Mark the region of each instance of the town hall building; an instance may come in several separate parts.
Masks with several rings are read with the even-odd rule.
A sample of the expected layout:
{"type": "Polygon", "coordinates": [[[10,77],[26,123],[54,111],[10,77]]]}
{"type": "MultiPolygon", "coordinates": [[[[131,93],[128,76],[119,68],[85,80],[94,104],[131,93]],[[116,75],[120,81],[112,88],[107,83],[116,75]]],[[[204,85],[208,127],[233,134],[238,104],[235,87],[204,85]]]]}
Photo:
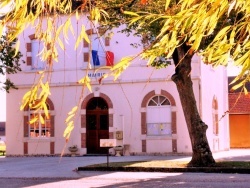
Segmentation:
{"type": "MultiPolygon", "coordinates": [[[[124,57],[135,55],[141,51],[143,47],[133,48],[130,43],[140,43],[140,37],[128,36],[119,32],[120,28],[113,30],[113,38],[102,34],[100,38],[97,30],[93,29],[87,20],[77,21],[72,16],[71,21],[75,31],[80,30],[81,24],[85,24],[86,31],[91,41],[91,45],[84,40],[76,50],[74,48],[76,41],[75,37],[69,35],[68,42],[65,42],[65,50],[58,50],[58,62],[54,62],[50,84],[50,95],[46,102],[50,118],[45,118],[45,122],[29,123],[35,112],[27,106],[24,111],[20,111],[20,106],[24,95],[39,78],[38,71],[46,69],[46,64],[37,55],[41,50],[42,43],[36,38],[34,28],[27,28],[19,38],[21,45],[20,50],[26,63],[21,65],[22,71],[8,76],[17,86],[19,90],[12,90],[7,96],[7,108],[6,131],[7,156],[18,155],[60,155],[64,149],[64,155],[70,152],[65,148],[76,145],[78,149],[77,155],[102,154],[106,152],[105,148],[100,147],[100,139],[115,139],[118,146],[126,146],[126,153],[130,155],[143,155],[188,154],[192,152],[190,140],[178,93],[175,85],[171,78],[175,70],[174,64],[162,69],[156,69],[147,65],[146,61],[139,58],[134,59],[130,65],[115,82],[112,76],[104,79],[99,84],[99,79],[110,70],[100,67],[107,66],[113,66],[124,57]],[[65,120],[69,111],[80,102],[80,107],[75,121],[75,125],[68,143],[65,145],[64,131],[66,127],[65,120]],[[82,86],[77,82],[86,75],[90,76],[92,91],[82,90],[82,86]],[[92,67],[87,66],[89,61],[92,67]]],[[[214,68],[210,65],[205,65],[197,54],[192,60],[192,69],[191,76],[193,83],[193,87],[198,109],[202,119],[208,126],[207,135],[212,152],[229,150],[229,128],[228,117],[223,115],[228,109],[227,73],[224,67],[214,68]]],[[[61,16],[59,22],[65,22],[66,16],[61,16]]],[[[39,115],[45,116],[42,110],[39,115]]]]}

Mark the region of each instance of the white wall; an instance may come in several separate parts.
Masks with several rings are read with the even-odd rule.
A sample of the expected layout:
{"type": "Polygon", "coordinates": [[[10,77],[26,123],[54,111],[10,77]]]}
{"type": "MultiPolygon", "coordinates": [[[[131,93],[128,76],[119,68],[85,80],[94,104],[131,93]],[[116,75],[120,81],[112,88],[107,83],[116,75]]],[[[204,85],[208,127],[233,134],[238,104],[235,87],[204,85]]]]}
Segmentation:
{"type": "MultiPolygon", "coordinates": [[[[6,120],[6,92],[2,90],[0,90],[0,121],[5,122],[6,120]]],[[[3,75],[0,75],[0,82],[3,82],[4,82],[5,78],[3,75]]],[[[0,83],[0,87],[2,87],[1,83],[0,83]]]]}
{"type": "Polygon", "coordinates": [[[228,115],[225,115],[225,113],[228,109],[228,88],[227,71],[225,67],[221,66],[215,68],[210,65],[206,65],[202,63],[201,66],[201,88],[202,100],[201,98],[202,103],[201,112],[203,120],[208,126],[207,134],[211,150],[214,151],[225,150],[229,149],[229,124],[228,115]],[[219,135],[217,136],[213,134],[213,120],[212,113],[213,115],[212,104],[213,99],[214,95],[217,99],[218,103],[219,135]]]}

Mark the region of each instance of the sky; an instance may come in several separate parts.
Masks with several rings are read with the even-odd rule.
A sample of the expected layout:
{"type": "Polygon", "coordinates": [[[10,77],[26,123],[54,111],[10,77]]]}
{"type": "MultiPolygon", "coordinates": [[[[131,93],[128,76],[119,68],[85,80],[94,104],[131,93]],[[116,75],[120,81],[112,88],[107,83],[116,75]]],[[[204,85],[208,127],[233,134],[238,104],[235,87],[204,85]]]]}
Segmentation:
{"type": "Polygon", "coordinates": [[[232,64],[234,63],[229,63],[227,67],[227,72],[228,76],[236,76],[240,73],[241,69],[241,68],[234,65],[232,64]]]}

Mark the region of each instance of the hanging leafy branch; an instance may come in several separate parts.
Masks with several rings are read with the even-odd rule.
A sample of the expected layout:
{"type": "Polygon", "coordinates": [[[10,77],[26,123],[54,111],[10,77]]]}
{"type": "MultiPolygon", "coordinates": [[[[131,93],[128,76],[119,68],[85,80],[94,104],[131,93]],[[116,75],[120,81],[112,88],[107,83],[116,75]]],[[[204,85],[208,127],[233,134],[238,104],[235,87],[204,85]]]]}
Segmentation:
{"type": "MultiPolygon", "coordinates": [[[[50,93],[50,87],[49,89],[51,75],[54,62],[57,62],[59,53],[57,47],[58,45],[64,52],[65,48],[62,37],[66,40],[68,40],[69,30],[76,39],[75,50],[82,42],[84,40],[90,43],[87,33],[83,24],[81,30],[78,36],[75,36],[76,31],[74,31],[71,21],[72,17],[74,17],[78,20],[82,19],[82,16],[86,14],[86,10],[90,12],[90,22],[96,25],[102,17],[108,17],[107,13],[103,10],[96,7],[92,6],[92,1],[85,0],[81,1],[69,0],[53,0],[55,1],[47,0],[42,1],[28,0],[23,1],[15,1],[15,8],[9,13],[4,16],[0,23],[0,33],[5,26],[11,33],[8,37],[8,41],[12,41],[22,33],[27,27],[34,28],[35,32],[35,38],[39,40],[43,47],[39,55],[43,62],[46,62],[45,70],[38,72],[40,77],[30,90],[24,95],[20,110],[24,110],[27,106],[36,112],[43,110],[48,115],[48,110],[46,106],[46,101],[50,93]],[[62,23],[60,21],[61,14],[66,16],[66,22],[62,23]]],[[[64,136],[67,142],[74,127],[74,122],[77,108],[73,108],[74,113],[71,111],[68,115],[65,122],[67,126],[64,133],[64,136]]],[[[88,76],[85,76],[77,82],[83,86],[83,89],[86,85],[91,92],[90,80],[88,76]]],[[[40,118],[34,116],[29,123],[39,121],[44,121],[40,118]]],[[[2,2],[0,7],[10,2],[7,0],[2,2]]]]}
{"type": "Polygon", "coordinates": [[[78,106],[74,106],[70,112],[69,112],[67,117],[65,121],[66,125],[67,125],[63,135],[65,138],[67,143],[69,139],[72,131],[74,128],[74,119],[76,115],[78,108],[78,106]]]}
{"type": "Polygon", "coordinates": [[[249,71],[250,67],[250,43],[249,39],[250,29],[250,18],[249,14],[250,10],[250,2],[233,0],[232,1],[224,0],[204,0],[200,1],[192,0],[179,0],[177,4],[176,2],[167,0],[165,4],[165,12],[159,13],[151,13],[143,11],[133,12],[125,11],[124,13],[131,16],[130,25],[137,24],[138,29],[150,29],[153,39],[150,43],[152,45],[141,55],[145,59],[149,59],[149,64],[153,65],[158,58],[162,56],[167,58],[171,58],[175,49],[184,43],[190,47],[189,53],[198,53],[203,57],[203,61],[207,64],[211,64],[214,66],[222,65],[226,66],[231,58],[236,66],[242,66],[242,71],[236,78],[233,83],[237,80],[241,80],[241,83],[234,87],[234,89],[243,86],[246,82],[250,81],[249,71]],[[149,28],[155,23],[161,26],[158,34],[149,28]]]}
{"type": "MultiPolygon", "coordinates": [[[[27,91],[23,97],[21,107],[20,105],[20,110],[24,110],[28,105],[28,108],[33,110],[34,112],[39,114],[40,111],[44,111],[46,118],[48,119],[50,118],[49,115],[48,109],[46,103],[46,101],[49,95],[51,95],[50,91],[50,87],[48,82],[47,81],[44,85],[43,80],[44,76],[43,71],[42,71],[38,73],[41,75],[37,82],[33,86],[29,91],[27,91]]],[[[41,115],[39,117],[35,116],[32,119],[31,118],[29,123],[31,124],[35,122],[40,121],[41,123],[45,121],[41,115]]]]}

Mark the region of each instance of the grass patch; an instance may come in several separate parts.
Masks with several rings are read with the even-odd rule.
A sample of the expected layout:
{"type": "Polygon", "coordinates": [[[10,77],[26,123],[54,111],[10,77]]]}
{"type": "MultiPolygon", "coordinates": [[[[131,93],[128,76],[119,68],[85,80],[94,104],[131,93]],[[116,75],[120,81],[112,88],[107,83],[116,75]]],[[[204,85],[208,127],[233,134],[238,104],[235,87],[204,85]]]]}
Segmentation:
{"type": "Polygon", "coordinates": [[[246,168],[250,169],[250,163],[248,160],[247,162],[243,161],[221,161],[217,162],[215,166],[220,167],[226,167],[241,168],[246,168]]]}
{"type": "MultiPolygon", "coordinates": [[[[189,161],[176,161],[162,160],[156,161],[140,161],[122,162],[115,162],[109,163],[109,167],[134,167],[153,168],[186,168],[188,164],[189,161]]],[[[246,168],[250,169],[250,162],[240,161],[219,161],[211,168],[216,167],[235,168],[246,168]]],[[[107,165],[107,163],[101,163],[103,164],[98,164],[87,166],[88,167],[106,167],[107,165]]]]}

